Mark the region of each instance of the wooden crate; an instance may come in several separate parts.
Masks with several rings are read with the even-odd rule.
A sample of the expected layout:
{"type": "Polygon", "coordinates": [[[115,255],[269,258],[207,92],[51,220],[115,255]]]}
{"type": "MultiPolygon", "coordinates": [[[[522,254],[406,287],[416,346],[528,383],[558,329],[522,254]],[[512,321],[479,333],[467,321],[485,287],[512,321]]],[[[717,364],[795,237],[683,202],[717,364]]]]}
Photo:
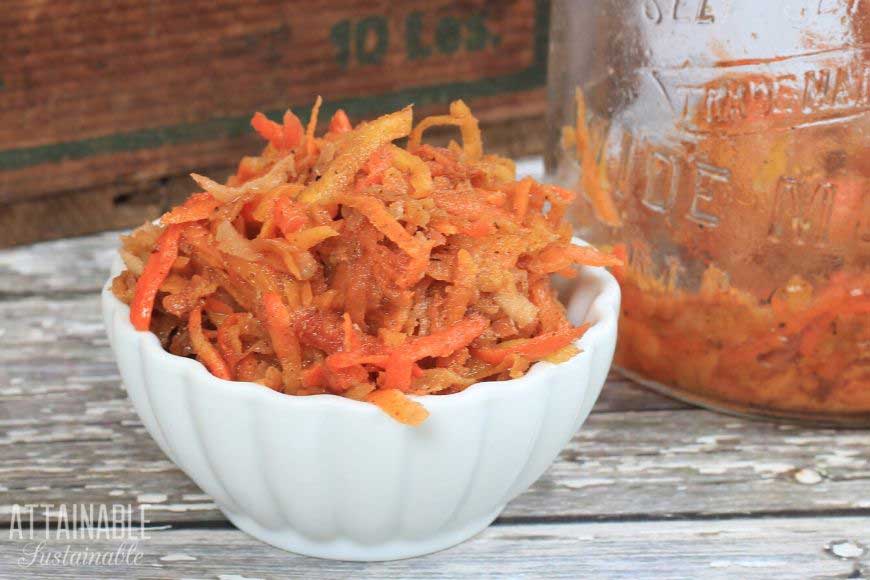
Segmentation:
{"type": "Polygon", "coordinates": [[[543,140],[542,128],[549,5],[548,0],[407,0],[401,3],[375,0],[272,0],[256,2],[241,0],[72,0],[65,2],[5,0],[0,15],[0,178],[0,247],[133,225],[156,216],[194,187],[187,174],[194,170],[223,178],[242,155],[257,151],[261,144],[248,127],[252,111],[261,110],[276,119],[290,105],[304,118],[316,94],[324,95],[326,116],[340,106],[358,121],[414,102],[417,116],[443,110],[450,100],[462,97],[482,120],[489,149],[515,155],[540,151],[543,140]]]}

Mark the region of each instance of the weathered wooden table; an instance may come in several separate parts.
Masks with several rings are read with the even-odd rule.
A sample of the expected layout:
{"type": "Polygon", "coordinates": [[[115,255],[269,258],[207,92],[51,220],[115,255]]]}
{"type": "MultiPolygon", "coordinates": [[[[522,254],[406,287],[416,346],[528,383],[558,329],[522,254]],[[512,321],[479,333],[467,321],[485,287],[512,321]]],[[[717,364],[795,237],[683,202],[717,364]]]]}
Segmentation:
{"type": "MultiPolygon", "coordinates": [[[[547,473],[528,491],[511,503],[492,527],[462,545],[434,555],[400,562],[363,564],[325,561],[289,554],[256,541],[230,526],[209,498],[161,453],[143,428],[126,397],[100,321],[98,292],[104,281],[117,236],[116,232],[0,251],[0,531],[0,578],[21,578],[26,576],[219,578],[470,576],[601,578],[859,578],[870,577],[870,432],[821,430],[748,421],[695,409],[650,393],[616,376],[611,377],[592,415],[547,473]],[[45,539],[38,527],[35,539],[11,533],[17,515],[25,504],[82,505],[131,505],[136,514],[142,505],[153,529],[137,545],[139,563],[76,567],[71,563],[31,562],[33,545],[45,539]]],[[[74,553],[115,550],[122,540],[56,537],[55,526],[43,550],[74,553]]]]}

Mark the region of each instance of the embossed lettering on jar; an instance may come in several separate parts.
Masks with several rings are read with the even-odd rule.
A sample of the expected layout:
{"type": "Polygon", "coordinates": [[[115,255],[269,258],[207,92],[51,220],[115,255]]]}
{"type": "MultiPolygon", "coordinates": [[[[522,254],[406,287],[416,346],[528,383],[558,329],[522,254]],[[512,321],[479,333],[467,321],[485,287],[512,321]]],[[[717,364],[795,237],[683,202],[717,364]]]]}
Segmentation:
{"type": "Polygon", "coordinates": [[[870,0],[593,0],[581,3],[559,0],[553,4],[549,90],[551,127],[547,162],[551,178],[584,194],[574,209],[577,224],[597,216],[597,224],[580,234],[594,241],[619,247],[629,259],[619,275],[624,295],[617,363],[628,374],[653,387],[689,401],[727,411],[841,425],[870,426],[870,154],[870,0]]]}

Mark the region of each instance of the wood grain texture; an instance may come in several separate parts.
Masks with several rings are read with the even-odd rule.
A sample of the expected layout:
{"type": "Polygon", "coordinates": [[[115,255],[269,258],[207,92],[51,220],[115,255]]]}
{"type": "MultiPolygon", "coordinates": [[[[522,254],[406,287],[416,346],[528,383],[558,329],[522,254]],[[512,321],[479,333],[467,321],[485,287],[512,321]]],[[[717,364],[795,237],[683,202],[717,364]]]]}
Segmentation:
{"type": "Polygon", "coordinates": [[[444,111],[451,99],[465,98],[479,116],[493,151],[539,153],[543,143],[544,87],[549,4],[546,0],[413,0],[396,5],[384,0],[329,0],[313,9],[301,0],[269,0],[253,3],[236,0],[72,2],[57,6],[34,0],[8,0],[0,16],[0,185],[0,246],[133,225],[144,216],[154,217],[172,201],[171,191],[192,188],[186,176],[190,171],[227,173],[243,155],[257,151],[261,145],[247,124],[253,111],[262,110],[276,118],[290,105],[304,118],[318,93],[326,99],[322,115],[326,120],[337,107],[345,108],[355,121],[415,103],[417,116],[444,111]]]}
{"type": "MultiPolygon", "coordinates": [[[[277,550],[234,530],[170,530],[145,532],[150,536],[137,542],[135,550],[141,557],[137,565],[73,567],[39,565],[23,568],[17,564],[30,562],[39,537],[0,543],[0,577],[19,578],[34,575],[57,578],[219,578],[223,579],[286,578],[532,578],[602,578],[676,580],[691,578],[717,579],[796,578],[863,578],[870,570],[870,521],[866,518],[828,518],[761,519],[702,522],[640,522],[546,525],[494,525],[466,543],[436,554],[408,560],[382,563],[335,562],[304,557],[277,550]]],[[[37,553],[62,552],[70,545],[70,551],[115,551],[122,541],[69,540],[50,539],[37,553]]]]}

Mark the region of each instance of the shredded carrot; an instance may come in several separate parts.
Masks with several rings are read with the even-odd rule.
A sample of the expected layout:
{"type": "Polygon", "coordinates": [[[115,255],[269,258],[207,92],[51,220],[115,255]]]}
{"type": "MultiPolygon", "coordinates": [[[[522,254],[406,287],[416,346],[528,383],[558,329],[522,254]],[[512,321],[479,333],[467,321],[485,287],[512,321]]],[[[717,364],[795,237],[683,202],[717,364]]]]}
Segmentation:
{"type": "Polygon", "coordinates": [[[283,144],[284,148],[293,148],[297,146],[301,143],[303,135],[303,127],[301,121],[289,108],[283,115],[283,144]]]}
{"type": "Polygon", "coordinates": [[[446,289],[447,295],[445,306],[445,318],[448,324],[455,324],[464,318],[467,310],[472,301],[477,289],[477,278],[478,268],[471,254],[465,249],[460,249],[457,253],[455,271],[453,277],[453,285],[446,289]]]}
{"type": "Polygon", "coordinates": [[[217,350],[205,336],[202,327],[202,308],[201,306],[194,309],[190,314],[188,322],[188,327],[192,346],[197,356],[211,373],[220,378],[230,381],[232,377],[229,368],[217,350]]]}
{"type": "Polygon", "coordinates": [[[320,108],[322,104],[322,98],[318,96],[313,107],[305,133],[305,141],[307,154],[310,156],[314,155],[317,149],[317,143],[315,142],[314,135],[318,120],[320,108]]]}
{"type": "Polygon", "coordinates": [[[262,137],[270,142],[275,148],[283,150],[290,149],[297,146],[300,142],[303,134],[301,123],[298,118],[288,109],[283,118],[283,125],[277,123],[268,119],[264,114],[257,111],[251,121],[251,125],[262,137]]]}
{"type": "Polygon", "coordinates": [[[161,218],[161,224],[168,225],[202,220],[207,218],[222,204],[210,194],[205,192],[201,192],[192,195],[186,202],[166,213],[161,218]]]}
{"type": "Polygon", "coordinates": [[[241,360],[248,355],[243,343],[242,336],[244,325],[250,315],[245,313],[234,313],[229,315],[220,323],[217,333],[217,341],[220,352],[229,367],[231,374],[241,360]]]}
{"type": "Polygon", "coordinates": [[[586,120],[587,111],[585,98],[582,91],[578,89],[575,94],[576,104],[576,147],[577,159],[581,162],[582,176],[582,188],[589,197],[598,219],[607,225],[618,226],[622,223],[619,213],[608,189],[601,183],[605,176],[596,161],[586,120]]]}
{"type": "Polygon", "coordinates": [[[586,324],[576,328],[568,328],[551,332],[529,339],[521,344],[505,347],[478,349],[471,351],[475,357],[490,364],[500,364],[509,356],[521,356],[528,359],[537,360],[557,351],[580,338],[588,329],[590,325],[586,324]]]}
{"type": "Polygon", "coordinates": [[[144,270],[136,284],[135,292],[130,307],[130,321],[137,330],[144,331],[150,328],[155,299],[159,288],[167,276],[178,255],[178,248],[181,231],[181,225],[170,225],[157,240],[154,252],[150,255],[145,265],[144,270]]]}
{"type": "Polygon", "coordinates": [[[230,315],[234,313],[232,307],[214,296],[208,296],[205,300],[204,309],[212,312],[216,312],[221,314],[230,315]]]}
{"type": "Polygon", "coordinates": [[[282,366],[284,377],[285,389],[292,393],[298,387],[300,379],[299,375],[302,368],[301,357],[301,350],[296,336],[293,331],[289,313],[281,298],[277,293],[270,292],[263,295],[263,302],[266,326],[276,355],[282,366]]]}
{"type": "Polygon", "coordinates": [[[261,137],[272,143],[277,148],[283,147],[283,137],[284,139],[283,127],[277,123],[268,119],[262,112],[256,112],[251,121],[252,127],[259,133],[261,137]]]}
{"type": "Polygon", "coordinates": [[[302,387],[309,388],[323,387],[326,383],[326,375],[325,368],[323,363],[317,363],[312,365],[308,368],[302,371],[301,378],[302,387]]]}
{"type": "Polygon", "coordinates": [[[423,251],[420,245],[407,231],[389,212],[382,201],[374,197],[360,196],[348,196],[342,200],[344,205],[359,210],[373,225],[377,229],[407,254],[413,257],[418,255],[423,251]]]}
{"type": "Polygon", "coordinates": [[[393,154],[389,145],[384,145],[375,151],[369,159],[363,166],[362,169],[367,175],[362,179],[357,180],[355,191],[362,191],[373,185],[382,183],[383,177],[386,170],[392,167],[393,159],[393,154]]]}
{"type": "Polygon", "coordinates": [[[347,115],[343,109],[338,109],[334,114],[329,124],[328,131],[332,133],[345,133],[351,131],[353,128],[351,123],[347,115]]]}
{"type": "Polygon", "coordinates": [[[273,218],[274,222],[284,235],[289,238],[293,234],[297,232],[301,229],[308,223],[309,219],[303,208],[288,197],[282,196],[277,199],[274,204],[274,213],[273,218]]]}
{"type": "Polygon", "coordinates": [[[449,115],[424,119],[414,129],[411,107],[353,127],[344,112],[334,114],[324,135],[316,134],[321,101],[318,97],[306,128],[289,109],[280,125],[257,113],[250,124],[268,141],[260,156],[244,158],[227,185],[193,174],[202,191],[165,215],[160,225],[148,224],[124,239],[123,256],[130,269],[113,280],[113,292],[131,305],[131,319],[137,328],[154,330],[169,353],[195,357],[217,376],[256,383],[289,395],[331,394],[372,403],[405,424],[420,424],[428,413],[407,395],[453,394],[480,380],[514,380],[538,360],[565,361],[578,352],[569,343],[584,331],[572,326],[550,283],[551,273],[572,277],[576,265],[615,265],[620,260],[592,249],[572,246],[564,215],[571,193],[527,178],[516,182],[513,162],[483,152],[479,125],[464,102],[452,103],[449,115]],[[440,123],[461,129],[463,144],[442,148],[420,143],[424,130],[440,123]],[[409,136],[407,147],[395,142],[409,136]]]}
{"type": "Polygon", "coordinates": [[[417,198],[422,198],[428,196],[431,192],[433,185],[432,177],[429,167],[418,157],[401,148],[393,146],[390,149],[393,163],[400,169],[409,171],[410,175],[410,184],[413,190],[412,197],[417,198]]]}
{"type": "Polygon", "coordinates": [[[531,189],[534,182],[532,179],[527,177],[522,180],[516,185],[514,189],[513,210],[519,223],[523,221],[529,208],[530,196],[531,189]]]}
{"type": "Polygon", "coordinates": [[[359,348],[359,340],[356,335],[353,326],[353,321],[352,321],[349,313],[345,312],[342,317],[343,321],[343,346],[345,351],[351,351],[359,348]]]}
{"type": "Polygon", "coordinates": [[[411,133],[409,139],[409,150],[414,151],[420,147],[423,134],[430,127],[441,125],[451,125],[460,127],[463,139],[464,150],[466,157],[469,161],[476,161],[482,157],[482,142],[477,120],[472,116],[469,108],[460,99],[451,104],[449,115],[433,116],[423,120],[411,133]]]}
{"type": "Polygon", "coordinates": [[[571,245],[566,247],[556,244],[542,249],[534,259],[530,269],[538,274],[548,274],[560,271],[572,265],[578,265],[604,267],[620,266],[623,262],[612,254],[607,254],[592,247],[571,245]]]}
{"type": "Polygon", "coordinates": [[[411,109],[408,108],[361,125],[349,134],[343,151],[335,158],[321,178],[310,185],[300,196],[301,202],[324,204],[331,201],[349,186],[357,172],[375,151],[384,145],[408,135],[411,131],[412,115],[411,109]]]}
{"type": "Polygon", "coordinates": [[[444,330],[414,340],[394,349],[391,353],[386,365],[386,370],[384,378],[384,386],[388,389],[408,390],[410,387],[414,363],[424,358],[433,357],[447,356],[458,350],[467,346],[485,330],[489,323],[485,319],[476,317],[466,319],[444,330]]]}
{"type": "Polygon", "coordinates": [[[412,426],[418,426],[430,415],[421,404],[411,400],[403,392],[393,389],[387,389],[385,390],[377,390],[369,394],[366,398],[366,400],[378,406],[389,415],[399,422],[412,426]]]}

